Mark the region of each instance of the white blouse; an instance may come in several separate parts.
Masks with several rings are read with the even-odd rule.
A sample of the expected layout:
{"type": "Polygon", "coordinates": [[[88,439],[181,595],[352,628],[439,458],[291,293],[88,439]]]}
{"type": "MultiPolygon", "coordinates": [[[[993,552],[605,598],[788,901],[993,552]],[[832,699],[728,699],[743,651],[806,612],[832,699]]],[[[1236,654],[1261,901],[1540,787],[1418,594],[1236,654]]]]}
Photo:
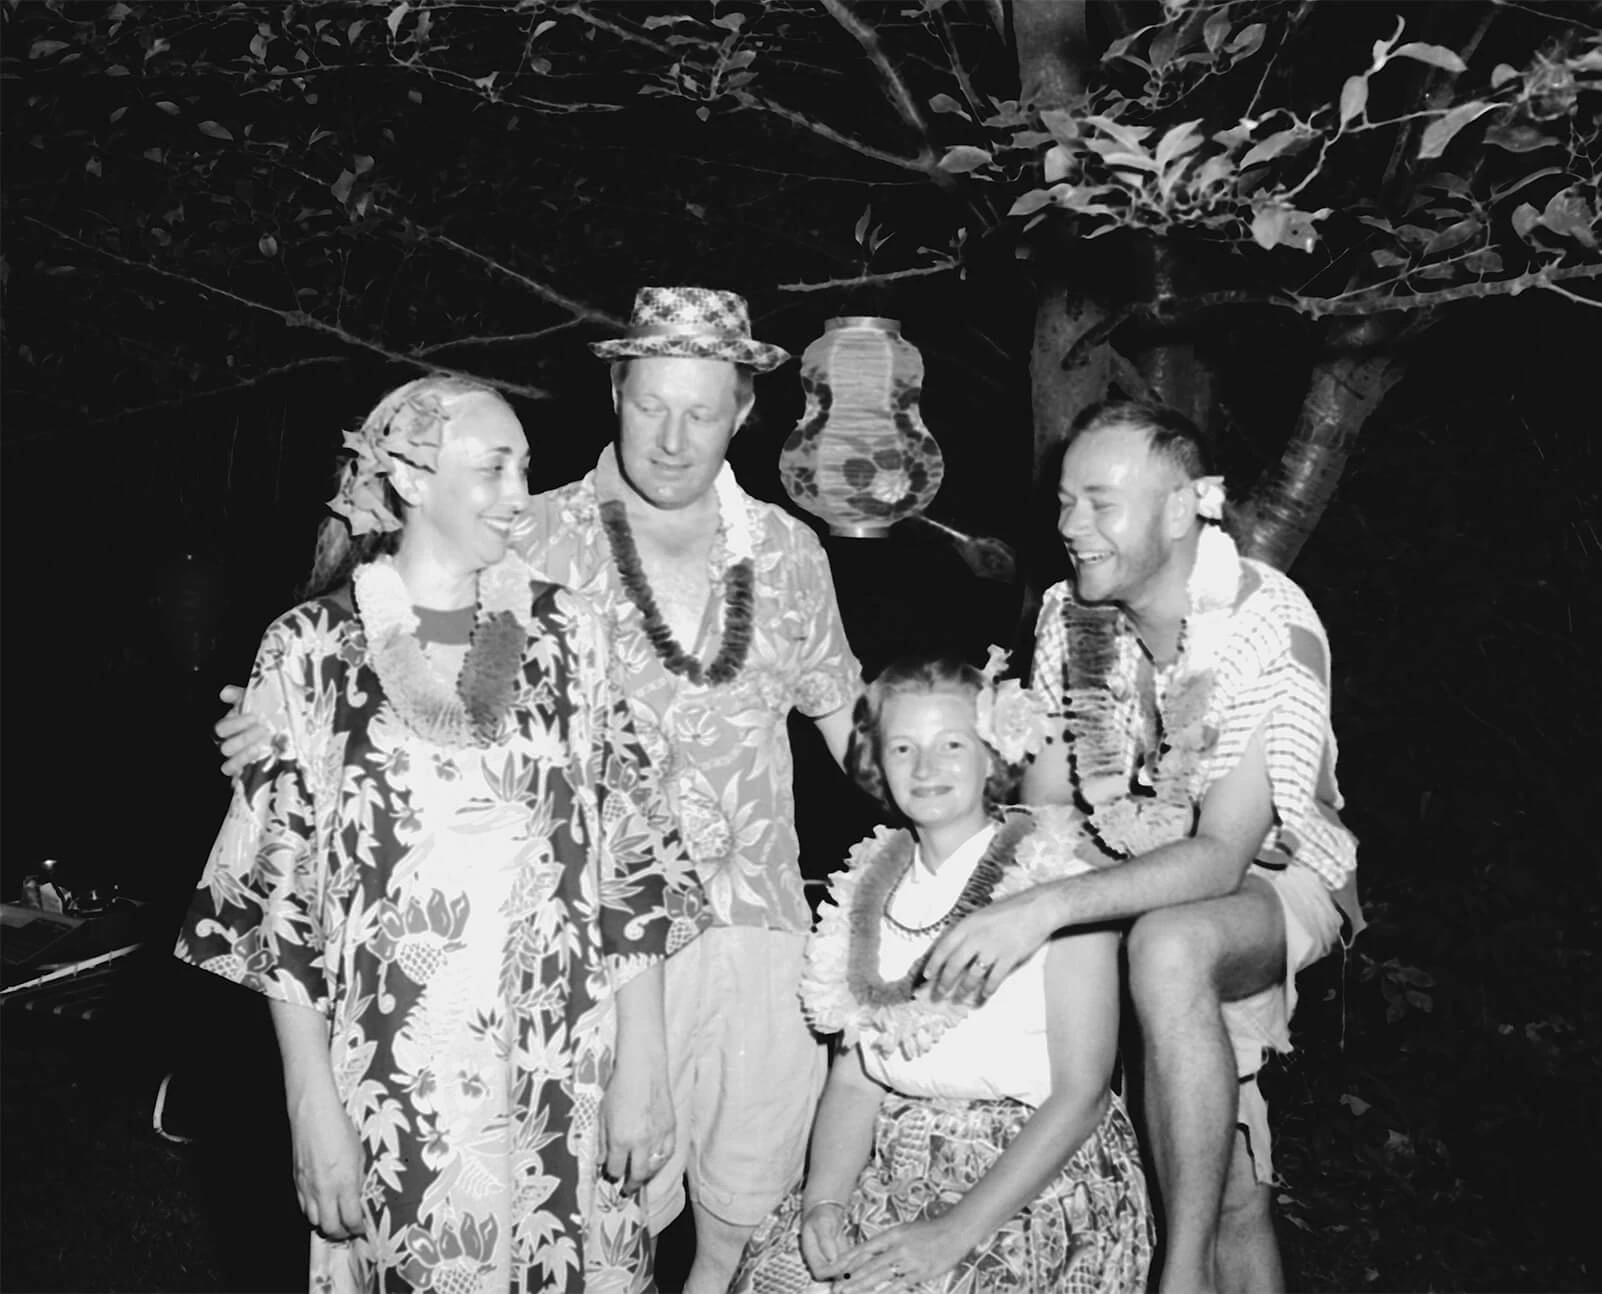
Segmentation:
{"type": "MultiPolygon", "coordinates": [[[[886,1057],[870,1045],[859,1047],[866,1074],[893,1090],[911,1096],[967,1100],[1011,1098],[1037,1108],[1052,1091],[1045,1017],[1045,965],[1048,943],[1005,979],[993,996],[946,1032],[930,1050],[910,1061],[897,1051],[886,1057]]],[[[908,927],[922,927],[940,919],[956,901],[998,829],[990,824],[961,845],[936,871],[929,870],[918,849],[901,882],[892,891],[885,907],[895,920],[908,927]]],[[[901,977],[939,933],[908,937],[881,918],[880,976],[889,981],[901,977]]]]}

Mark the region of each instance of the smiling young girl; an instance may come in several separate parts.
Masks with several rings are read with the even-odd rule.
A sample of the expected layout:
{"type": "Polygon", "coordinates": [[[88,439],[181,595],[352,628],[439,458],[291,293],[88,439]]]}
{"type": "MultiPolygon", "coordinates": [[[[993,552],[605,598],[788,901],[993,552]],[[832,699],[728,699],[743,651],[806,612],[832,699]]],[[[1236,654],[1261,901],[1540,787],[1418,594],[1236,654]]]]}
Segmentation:
{"type": "Polygon", "coordinates": [[[848,768],[905,826],[881,829],[854,849],[809,946],[802,998],[818,1031],[844,1035],[815,1123],[805,1183],[753,1235],[734,1289],[755,1294],[802,1291],[1131,1291],[1144,1289],[1154,1233],[1133,1132],[1121,1102],[1110,1090],[1118,1023],[1117,934],[1106,929],[1059,935],[982,1003],[935,1000],[919,974],[931,946],[948,925],[996,898],[1090,866],[1073,810],[1001,810],[1023,756],[1038,747],[1046,729],[1031,696],[1015,682],[995,684],[998,658],[984,672],[950,659],[910,658],[886,668],[858,704],[848,768]]]}

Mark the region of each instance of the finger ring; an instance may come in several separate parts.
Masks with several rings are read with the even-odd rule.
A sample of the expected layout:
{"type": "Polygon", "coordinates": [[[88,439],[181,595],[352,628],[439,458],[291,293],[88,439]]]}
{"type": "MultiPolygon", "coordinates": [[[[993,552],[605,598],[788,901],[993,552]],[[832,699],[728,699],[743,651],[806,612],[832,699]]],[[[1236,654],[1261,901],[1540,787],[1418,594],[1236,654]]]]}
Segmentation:
{"type": "Polygon", "coordinates": [[[667,1151],[661,1148],[657,1148],[651,1152],[649,1158],[653,1161],[664,1159],[667,1157],[667,1151]]]}

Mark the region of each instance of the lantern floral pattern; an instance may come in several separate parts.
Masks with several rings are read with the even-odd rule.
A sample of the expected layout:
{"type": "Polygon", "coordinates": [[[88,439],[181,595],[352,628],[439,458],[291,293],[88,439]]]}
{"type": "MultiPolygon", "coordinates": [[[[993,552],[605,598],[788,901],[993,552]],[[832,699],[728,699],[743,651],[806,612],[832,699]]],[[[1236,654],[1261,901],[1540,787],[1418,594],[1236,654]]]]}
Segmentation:
{"type": "Polygon", "coordinates": [[[938,444],[922,422],[918,404],[922,389],[923,365],[918,349],[901,337],[898,320],[857,317],[829,320],[823,336],[809,346],[802,358],[801,383],[807,401],[803,416],[780,452],[780,473],[786,491],[796,504],[822,518],[838,533],[880,536],[894,523],[924,510],[939,489],[945,465],[938,444]]]}

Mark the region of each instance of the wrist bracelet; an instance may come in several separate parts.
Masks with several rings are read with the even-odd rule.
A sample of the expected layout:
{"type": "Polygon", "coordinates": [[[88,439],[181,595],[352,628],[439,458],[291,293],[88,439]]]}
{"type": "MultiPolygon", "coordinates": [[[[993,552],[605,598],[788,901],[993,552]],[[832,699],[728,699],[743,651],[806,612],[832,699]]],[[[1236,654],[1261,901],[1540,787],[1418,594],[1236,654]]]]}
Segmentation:
{"type": "Polygon", "coordinates": [[[844,1212],[848,1212],[847,1205],[841,1201],[830,1199],[824,1199],[815,1202],[809,1206],[803,1207],[803,1220],[816,1210],[826,1206],[831,1206],[839,1208],[844,1212]]]}

